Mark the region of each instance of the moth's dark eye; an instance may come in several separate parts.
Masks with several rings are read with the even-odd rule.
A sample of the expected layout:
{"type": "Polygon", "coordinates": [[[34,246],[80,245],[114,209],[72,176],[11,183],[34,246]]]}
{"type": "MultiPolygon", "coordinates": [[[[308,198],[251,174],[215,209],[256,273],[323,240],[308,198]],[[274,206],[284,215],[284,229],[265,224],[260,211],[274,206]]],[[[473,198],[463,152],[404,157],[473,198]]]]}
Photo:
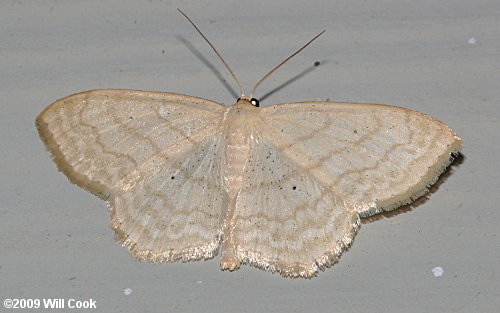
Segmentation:
{"type": "Polygon", "coordinates": [[[252,98],[250,101],[252,105],[256,106],[254,107],[258,107],[260,106],[259,102],[256,98],[252,98]]]}

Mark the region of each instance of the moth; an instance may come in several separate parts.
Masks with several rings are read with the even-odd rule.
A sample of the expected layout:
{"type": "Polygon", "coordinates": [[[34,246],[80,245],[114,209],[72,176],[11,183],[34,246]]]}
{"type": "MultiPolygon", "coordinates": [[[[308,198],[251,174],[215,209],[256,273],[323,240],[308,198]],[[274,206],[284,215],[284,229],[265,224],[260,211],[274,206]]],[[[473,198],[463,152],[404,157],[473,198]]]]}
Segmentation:
{"type": "Polygon", "coordinates": [[[233,106],[227,106],[210,100],[174,93],[131,90],[92,90],[68,96],[53,103],[35,119],[39,133],[57,166],[70,181],[106,201],[111,215],[110,227],[116,232],[117,239],[137,260],[153,262],[189,261],[214,258],[221,251],[220,267],[224,270],[235,270],[243,263],[287,277],[310,278],[336,262],[341,254],[351,243],[360,225],[360,218],[397,208],[422,196],[446,168],[461,148],[461,139],[443,123],[425,114],[390,105],[333,102],[329,101],[289,103],[260,107],[253,95],[258,85],[279,67],[317,38],[321,33],[271,71],[255,85],[250,96],[246,96],[234,73],[194,23],[181,11],[213,49],[239,84],[242,95],[233,106]]]}

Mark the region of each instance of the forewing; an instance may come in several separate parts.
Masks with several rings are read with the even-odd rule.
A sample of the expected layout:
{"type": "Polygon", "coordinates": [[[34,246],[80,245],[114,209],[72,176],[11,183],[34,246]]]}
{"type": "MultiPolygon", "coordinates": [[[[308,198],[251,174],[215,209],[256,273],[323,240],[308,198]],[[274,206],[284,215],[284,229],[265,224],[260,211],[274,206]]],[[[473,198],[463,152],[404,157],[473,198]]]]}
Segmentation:
{"type": "Polygon", "coordinates": [[[289,158],[332,190],[340,197],[356,204],[357,211],[364,217],[386,210],[390,210],[412,201],[427,192],[429,186],[436,181],[439,175],[450,164],[454,154],[458,153],[461,148],[461,139],[443,123],[424,114],[406,109],[387,105],[323,102],[310,102],[278,105],[264,108],[261,115],[270,141],[289,158]]]}
{"type": "Polygon", "coordinates": [[[266,270],[275,271],[286,277],[312,277],[320,270],[332,265],[351,242],[359,225],[359,218],[352,205],[290,158],[268,138],[269,134],[263,135],[259,130],[251,134],[250,149],[247,164],[244,170],[242,186],[237,198],[231,234],[237,258],[243,263],[247,263],[266,270]]]}
{"type": "Polygon", "coordinates": [[[61,171],[74,183],[106,200],[115,191],[120,189],[120,183],[124,177],[162,151],[168,154],[170,149],[188,151],[194,143],[215,134],[218,129],[225,110],[223,105],[210,101],[176,94],[127,90],[92,90],[61,99],[52,104],[37,117],[36,122],[40,135],[61,171]]]}
{"type": "Polygon", "coordinates": [[[108,201],[112,218],[111,225],[116,232],[120,241],[129,248],[135,257],[145,260],[158,261],[188,260],[211,257],[217,248],[220,230],[219,221],[226,206],[225,194],[221,188],[223,159],[219,157],[224,145],[221,141],[220,130],[226,109],[220,104],[207,100],[175,94],[125,90],[95,90],[70,96],[54,103],[38,116],[36,122],[41,136],[59,168],[74,183],[108,201]]]}

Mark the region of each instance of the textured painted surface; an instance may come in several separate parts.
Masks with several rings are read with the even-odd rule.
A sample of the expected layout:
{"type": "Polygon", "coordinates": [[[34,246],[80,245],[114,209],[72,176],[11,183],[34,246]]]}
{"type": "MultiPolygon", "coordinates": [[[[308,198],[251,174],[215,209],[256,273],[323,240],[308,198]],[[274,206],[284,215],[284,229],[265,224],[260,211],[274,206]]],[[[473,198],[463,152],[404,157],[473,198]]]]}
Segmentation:
{"type": "Polygon", "coordinates": [[[500,5],[497,0],[347,1],[253,1],[237,7],[233,1],[215,0],[209,2],[112,0],[92,1],[56,1],[6,0],[1,3],[0,96],[0,293],[3,298],[44,297],[97,299],[98,308],[92,312],[216,312],[227,313],[270,312],[366,312],[375,313],[426,312],[496,312],[500,305],[498,272],[499,178],[497,174],[500,125],[498,101],[500,97],[498,62],[500,47],[500,5]],[[135,261],[114,239],[114,232],[109,229],[109,215],[103,201],[72,184],[56,169],[33,124],[35,117],[56,99],[81,91],[100,88],[136,89],[178,92],[232,104],[239,95],[226,89],[232,80],[207,46],[178,12],[177,6],[190,15],[210,38],[247,88],[320,29],[328,30],[318,41],[267,80],[256,95],[264,106],[280,103],[327,100],[392,104],[423,112],[448,124],[464,141],[463,154],[439,180],[427,196],[408,207],[364,219],[352,247],[333,268],[310,280],[285,280],[247,265],[231,273],[218,270],[218,257],[202,262],[153,264],[135,261]],[[265,98],[261,97],[313,66],[316,60],[322,64],[265,98]],[[437,266],[444,268],[444,275],[436,279],[431,271],[437,266]],[[217,79],[221,76],[228,81],[226,85],[217,79]],[[134,290],[126,297],[122,290],[134,290]],[[208,67],[197,55],[210,62],[208,67]],[[474,36],[475,44],[467,43],[474,36]]]}

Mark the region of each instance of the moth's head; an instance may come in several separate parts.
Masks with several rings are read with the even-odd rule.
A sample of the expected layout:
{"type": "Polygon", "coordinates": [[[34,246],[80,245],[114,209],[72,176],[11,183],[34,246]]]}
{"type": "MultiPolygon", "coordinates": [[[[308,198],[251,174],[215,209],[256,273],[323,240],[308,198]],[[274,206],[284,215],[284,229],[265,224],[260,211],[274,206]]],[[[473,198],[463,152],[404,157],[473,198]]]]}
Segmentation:
{"type": "Polygon", "coordinates": [[[240,105],[244,106],[249,105],[256,107],[259,107],[260,105],[258,99],[246,96],[240,96],[242,97],[238,98],[236,105],[240,105]]]}
{"type": "Polygon", "coordinates": [[[268,77],[275,71],[293,57],[301,51],[321,35],[326,31],[324,30],[317,35],[307,43],[294,53],[288,57],[277,66],[274,68],[255,84],[249,97],[245,95],[243,88],[240,82],[234,73],[229,66],[209,40],[206,37],[194,23],[186,14],[179,9],[177,9],[193,26],[196,30],[210,46],[214,51],[215,53],[224,64],[235,80],[240,88],[241,94],[242,95],[237,101],[235,105],[242,107],[259,107],[259,101],[253,97],[257,87],[268,77]]]}

